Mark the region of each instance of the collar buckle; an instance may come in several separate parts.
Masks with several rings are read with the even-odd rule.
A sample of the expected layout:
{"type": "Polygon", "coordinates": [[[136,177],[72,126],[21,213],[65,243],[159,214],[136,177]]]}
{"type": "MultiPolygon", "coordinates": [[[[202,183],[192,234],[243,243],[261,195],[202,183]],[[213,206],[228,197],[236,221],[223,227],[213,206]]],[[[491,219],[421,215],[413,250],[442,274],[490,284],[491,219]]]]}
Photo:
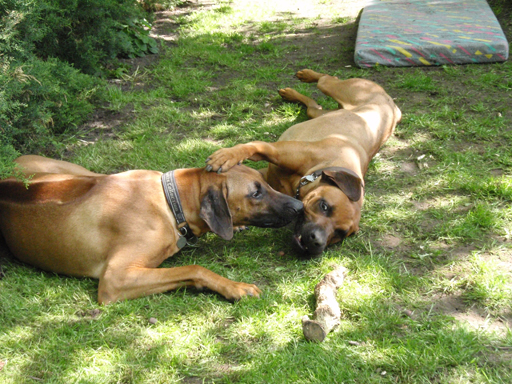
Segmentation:
{"type": "Polygon", "coordinates": [[[318,178],[318,175],[315,175],[314,173],[309,175],[303,176],[300,180],[300,185],[303,186],[308,184],[314,181],[318,178]]]}
{"type": "Polygon", "coordinates": [[[322,173],[317,171],[311,174],[307,175],[306,175],[301,178],[298,186],[297,187],[295,199],[299,199],[300,195],[300,188],[310,183],[315,181],[321,174],[322,173]]]}

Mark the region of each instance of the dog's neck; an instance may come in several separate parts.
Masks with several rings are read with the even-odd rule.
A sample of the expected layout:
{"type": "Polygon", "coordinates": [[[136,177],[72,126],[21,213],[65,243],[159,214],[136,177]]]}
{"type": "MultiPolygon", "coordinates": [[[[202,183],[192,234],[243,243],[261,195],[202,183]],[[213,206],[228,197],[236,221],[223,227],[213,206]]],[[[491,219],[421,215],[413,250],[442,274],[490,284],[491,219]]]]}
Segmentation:
{"type": "Polygon", "coordinates": [[[175,180],[180,197],[183,210],[187,223],[194,234],[199,237],[205,233],[210,231],[210,229],[203,219],[199,216],[201,197],[201,192],[200,175],[205,172],[203,168],[188,168],[186,169],[178,169],[174,171],[175,180]],[[183,181],[187,179],[187,183],[183,181]]]}

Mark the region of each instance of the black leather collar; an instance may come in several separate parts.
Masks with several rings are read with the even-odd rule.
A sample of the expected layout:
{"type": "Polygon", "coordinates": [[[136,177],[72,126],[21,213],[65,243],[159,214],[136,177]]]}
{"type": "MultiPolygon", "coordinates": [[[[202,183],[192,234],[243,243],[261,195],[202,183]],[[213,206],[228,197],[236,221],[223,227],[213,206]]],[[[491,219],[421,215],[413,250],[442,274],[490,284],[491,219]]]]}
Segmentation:
{"type": "Polygon", "coordinates": [[[164,192],[167,201],[175,217],[180,235],[180,237],[177,242],[177,246],[181,249],[186,245],[195,245],[198,239],[193,233],[186,220],[181,203],[177,186],[173,171],[170,171],[163,174],[161,178],[164,192]]]}

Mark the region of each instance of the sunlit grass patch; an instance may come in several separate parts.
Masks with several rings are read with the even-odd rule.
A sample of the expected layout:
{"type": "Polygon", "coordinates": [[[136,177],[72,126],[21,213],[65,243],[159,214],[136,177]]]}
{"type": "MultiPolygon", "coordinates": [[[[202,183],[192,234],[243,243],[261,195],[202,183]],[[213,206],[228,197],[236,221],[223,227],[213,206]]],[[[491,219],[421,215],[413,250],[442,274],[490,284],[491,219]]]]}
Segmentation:
{"type": "Polygon", "coordinates": [[[494,197],[502,199],[504,201],[512,201],[512,178],[509,176],[502,175],[504,176],[493,177],[491,176],[478,178],[468,177],[461,184],[460,188],[467,192],[472,194],[477,197],[482,198],[492,198],[494,197]]]}
{"type": "Polygon", "coordinates": [[[492,256],[484,258],[477,253],[470,258],[471,266],[471,272],[464,280],[465,285],[466,283],[464,298],[469,301],[475,301],[493,310],[510,308],[512,305],[512,290],[511,286],[512,278],[512,271],[500,269],[493,260],[492,256]]]}

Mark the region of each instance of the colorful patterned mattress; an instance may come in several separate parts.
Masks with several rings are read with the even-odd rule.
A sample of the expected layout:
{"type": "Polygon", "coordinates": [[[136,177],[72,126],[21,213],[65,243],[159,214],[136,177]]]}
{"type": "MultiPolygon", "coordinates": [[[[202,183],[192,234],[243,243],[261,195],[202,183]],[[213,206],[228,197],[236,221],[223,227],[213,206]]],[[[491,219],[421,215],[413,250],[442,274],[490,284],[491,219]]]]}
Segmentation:
{"type": "Polygon", "coordinates": [[[376,65],[395,66],[410,66],[479,63],[500,62],[508,59],[509,45],[499,23],[486,0],[408,0],[388,0],[368,5],[363,10],[359,24],[355,50],[355,63],[361,67],[371,67],[376,65]]]}

